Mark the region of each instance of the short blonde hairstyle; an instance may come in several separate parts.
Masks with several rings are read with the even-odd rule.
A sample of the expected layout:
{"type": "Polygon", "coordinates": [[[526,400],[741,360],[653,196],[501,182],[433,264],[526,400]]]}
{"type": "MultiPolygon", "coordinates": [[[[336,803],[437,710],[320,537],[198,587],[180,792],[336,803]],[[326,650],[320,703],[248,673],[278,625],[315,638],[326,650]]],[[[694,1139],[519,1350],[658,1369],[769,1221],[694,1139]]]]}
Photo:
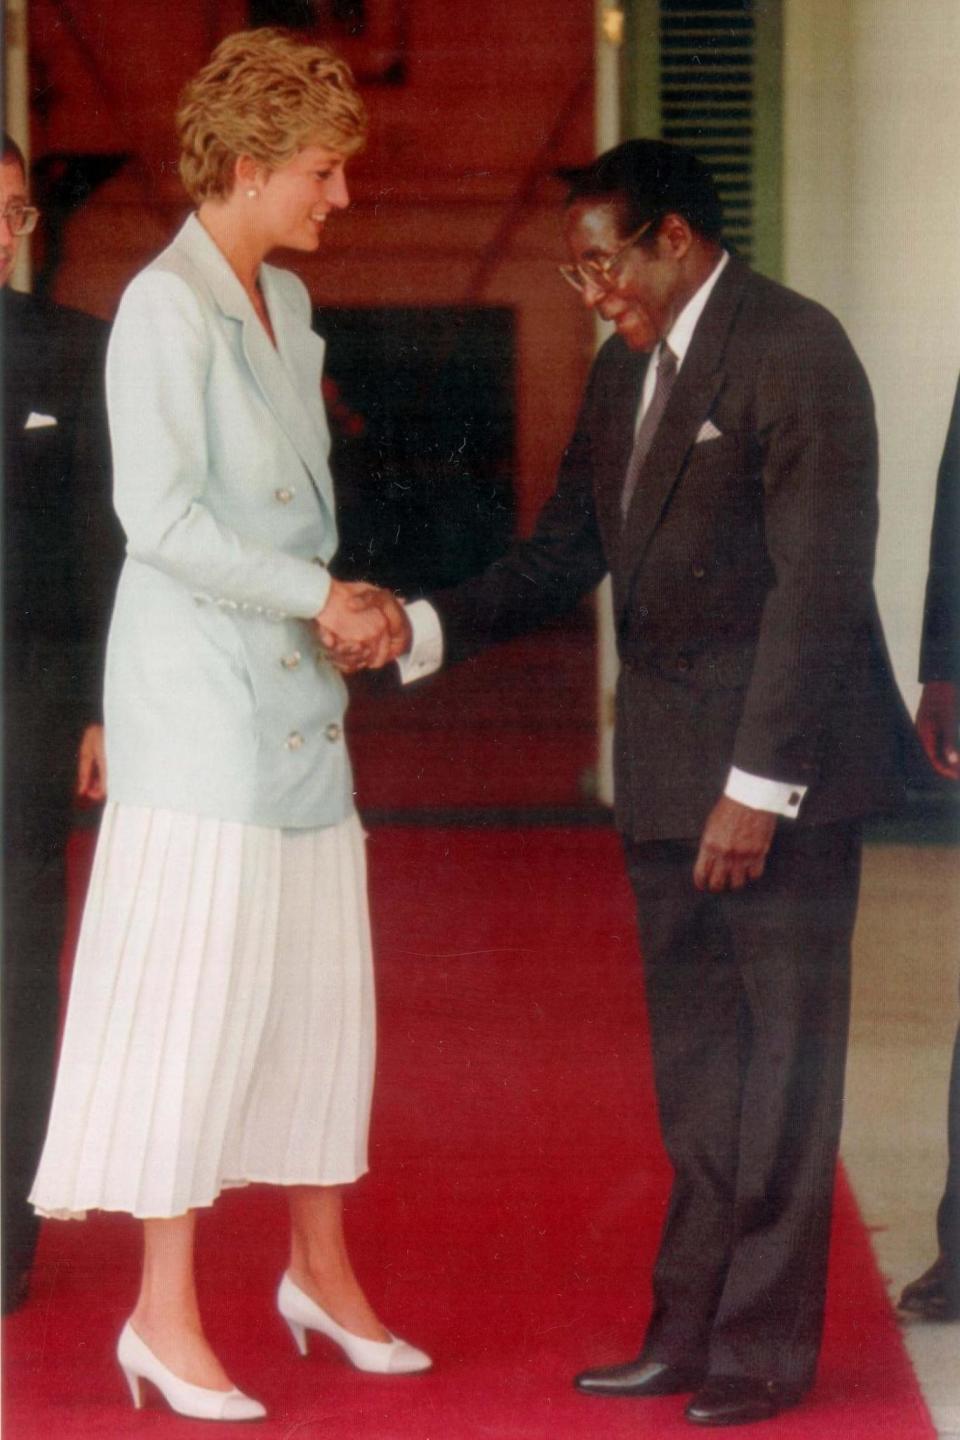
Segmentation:
{"type": "Polygon", "coordinates": [[[188,82],[181,95],[176,114],[176,125],[181,147],[180,175],[193,203],[228,196],[234,187],[234,165],[239,156],[248,155],[271,171],[284,166],[307,145],[320,145],[347,156],[363,147],[368,119],[348,65],[324,45],[306,43],[277,28],[261,28],[235,33],[219,43],[207,64],[188,82]]]}

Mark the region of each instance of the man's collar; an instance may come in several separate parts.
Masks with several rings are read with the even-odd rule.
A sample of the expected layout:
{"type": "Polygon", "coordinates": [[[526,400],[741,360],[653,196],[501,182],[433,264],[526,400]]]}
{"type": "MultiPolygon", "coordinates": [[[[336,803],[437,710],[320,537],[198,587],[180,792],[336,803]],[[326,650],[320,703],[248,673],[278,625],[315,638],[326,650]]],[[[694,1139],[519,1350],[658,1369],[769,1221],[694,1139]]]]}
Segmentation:
{"type": "Polygon", "coordinates": [[[709,275],[689,300],[678,315],[665,339],[670,349],[677,358],[678,366],[682,364],[693,337],[695,329],[715,285],[730,259],[728,251],[723,251],[718,261],[709,275]]]}

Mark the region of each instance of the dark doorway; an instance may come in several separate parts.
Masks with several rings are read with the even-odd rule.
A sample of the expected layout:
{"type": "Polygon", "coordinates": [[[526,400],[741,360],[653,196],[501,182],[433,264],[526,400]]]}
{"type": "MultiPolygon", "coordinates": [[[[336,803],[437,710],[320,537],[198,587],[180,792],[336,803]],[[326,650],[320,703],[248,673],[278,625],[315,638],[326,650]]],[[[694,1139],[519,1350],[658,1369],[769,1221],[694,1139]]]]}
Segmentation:
{"type": "Polygon", "coordinates": [[[332,460],[341,540],[336,568],[342,577],[369,579],[409,595],[452,583],[480,570],[508,546],[513,530],[512,468],[514,445],[514,319],[511,311],[497,307],[465,308],[323,310],[317,313],[317,328],[327,341],[327,401],[334,441],[332,460]]]}

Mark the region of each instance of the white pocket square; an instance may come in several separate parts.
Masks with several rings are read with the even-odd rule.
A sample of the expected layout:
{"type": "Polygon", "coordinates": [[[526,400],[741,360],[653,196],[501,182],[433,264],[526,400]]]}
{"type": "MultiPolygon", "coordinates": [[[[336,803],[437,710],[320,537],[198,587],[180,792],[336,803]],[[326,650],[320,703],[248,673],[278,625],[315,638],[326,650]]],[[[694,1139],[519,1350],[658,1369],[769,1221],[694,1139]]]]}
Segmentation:
{"type": "Polygon", "coordinates": [[[707,419],[701,427],[696,437],[695,443],[701,443],[722,438],[722,432],[715,426],[711,420],[707,419]]]}
{"type": "Polygon", "coordinates": [[[53,427],[57,426],[58,422],[56,417],[36,412],[30,412],[24,426],[25,430],[40,428],[53,427]]]}

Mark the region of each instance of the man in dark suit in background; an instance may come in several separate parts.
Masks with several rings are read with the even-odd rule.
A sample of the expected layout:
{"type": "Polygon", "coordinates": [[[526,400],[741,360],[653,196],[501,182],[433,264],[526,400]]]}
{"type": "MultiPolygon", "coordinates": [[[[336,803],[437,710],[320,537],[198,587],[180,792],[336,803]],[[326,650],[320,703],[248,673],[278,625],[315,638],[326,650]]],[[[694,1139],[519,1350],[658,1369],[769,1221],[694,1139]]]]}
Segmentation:
{"type": "Polygon", "coordinates": [[[627,141],[585,169],[567,172],[566,236],[573,263],[563,271],[587,304],[617,328],[595,360],[572,441],[534,535],[473,580],[408,607],[407,679],[562,614],[610,572],[620,659],[615,746],[616,815],[638,908],[661,1126],[676,1175],[654,1276],[654,1309],[639,1357],[629,1364],[583,1373],[575,1383],[589,1394],[645,1396],[696,1390],[685,1414],[694,1424],[719,1425],[765,1419],[796,1403],[812,1383],[821,1336],[834,1172],[840,1127],[848,1013],[850,944],[858,897],[861,816],[900,797],[901,744],[910,727],[891,675],[872,589],[877,510],[876,435],[868,381],[840,325],[824,309],[750,271],[721,247],[721,210],[711,179],[691,153],[659,141],[627,141]]]}
{"type": "MultiPolygon", "coordinates": [[[[928,760],[940,775],[954,782],[960,780],[960,741],[958,737],[958,687],[960,683],[960,388],[958,384],[939,470],[931,542],[919,675],[923,688],[915,726],[928,760]]],[[[960,1026],[954,1044],[948,1103],[948,1169],[944,1193],[937,1212],[938,1258],[924,1274],[904,1288],[899,1304],[902,1310],[932,1320],[960,1320],[960,1026]]]]}
{"type": "Polygon", "coordinates": [[[107,326],[93,318],[12,290],[8,284],[22,237],[35,227],[38,212],[29,203],[22,153],[5,134],[0,179],[0,299],[3,347],[3,682],[5,711],[3,731],[3,1309],[13,1309],[25,1295],[39,1224],[27,1203],[48,1112],[58,1018],[58,960],[65,918],[65,848],[71,824],[73,791],[93,801],[103,797],[104,779],[100,697],[103,642],[120,541],[110,506],[109,457],[102,378],[107,326]]]}

